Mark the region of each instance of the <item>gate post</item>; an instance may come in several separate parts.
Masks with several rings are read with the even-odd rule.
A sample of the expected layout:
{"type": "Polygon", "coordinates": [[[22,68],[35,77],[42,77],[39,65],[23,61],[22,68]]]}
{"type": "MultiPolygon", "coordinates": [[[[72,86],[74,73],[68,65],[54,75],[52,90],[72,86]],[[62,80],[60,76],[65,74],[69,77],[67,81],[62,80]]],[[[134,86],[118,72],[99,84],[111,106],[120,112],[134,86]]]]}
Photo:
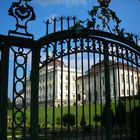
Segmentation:
{"type": "Polygon", "coordinates": [[[110,75],[109,60],[109,56],[108,45],[106,41],[104,39],[103,45],[104,43],[104,67],[105,71],[104,69],[105,81],[105,97],[106,113],[106,118],[105,116],[106,120],[106,140],[111,140],[112,138],[112,123],[111,118],[112,120],[111,115],[111,106],[110,91],[110,75]]]}
{"type": "Polygon", "coordinates": [[[39,113],[38,108],[38,93],[39,77],[39,65],[40,53],[39,49],[40,50],[38,47],[34,47],[33,49],[32,47],[32,62],[31,77],[31,119],[30,117],[31,121],[31,140],[37,140],[39,139],[38,128],[38,111],[39,113]]]}
{"type": "Polygon", "coordinates": [[[1,79],[0,90],[0,140],[7,140],[7,111],[8,105],[7,106],[8,99],[7,101],[8,95],[8,74],[9,58],[9,46],[5,45],[2,45],[1,61],[1,77],[0,81],[1,79]]]}

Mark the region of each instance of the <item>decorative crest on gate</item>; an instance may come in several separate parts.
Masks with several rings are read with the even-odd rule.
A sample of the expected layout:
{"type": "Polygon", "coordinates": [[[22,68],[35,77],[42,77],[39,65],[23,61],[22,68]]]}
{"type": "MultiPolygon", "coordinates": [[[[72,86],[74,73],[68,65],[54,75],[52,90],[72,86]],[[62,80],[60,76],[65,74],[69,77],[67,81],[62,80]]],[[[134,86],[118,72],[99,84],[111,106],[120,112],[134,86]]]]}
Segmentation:
{"type": "Polygon", "coordinates": [[[12,5],[8,11],[10,16],[13,16],[16,20],[16,28],[15,30],[11,30],[9,31],[9,35],[14,34],[12,35],[17,35],[30,37],[33,38],[33,34],[29,33],[27,29],[28,28],[27,25],[29,21],[35,20],[36,17],[35,14],[33,7],[32,7],[27,3],[31,1],[32,0],[19,0],[19,2],[13,2],[12,5]]]}

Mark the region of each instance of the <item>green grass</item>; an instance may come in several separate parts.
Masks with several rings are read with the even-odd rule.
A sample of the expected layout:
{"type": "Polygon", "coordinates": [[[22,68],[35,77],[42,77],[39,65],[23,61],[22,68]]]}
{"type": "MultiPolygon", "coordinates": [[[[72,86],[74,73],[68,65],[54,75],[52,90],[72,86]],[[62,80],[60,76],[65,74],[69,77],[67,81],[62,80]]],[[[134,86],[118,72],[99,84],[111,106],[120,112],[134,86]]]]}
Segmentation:
{"type": "MultiPolygon", "coordinates": [[[[86,123],[89,124],[89,113],[90,111],[91,117],[91,124],[94,125],[95,125],[95,121],[94,123],[93,118],[95,115],[95,104],[91,104],[91,109],[89,110],[89,106],[90,105],[86,104],[84,106],[84,111],[86,123]]],[[[39,107],[39,123],[41,127],[42,127],[42,126],[45,122],[45,107],[39,107]]],[[[49,123],[50,125],[50,127],[52,127],[51,125],[53,121],[53,107],[48,107],[47,111],[49,123]]],[[[131,112],[129,111],[133,110],[134,106],[134,100],[129,101],[128,99],[125,103],[126,105],[126,112],[131,112]]],[[[80,125],[80,122],[82,117],[83,107],[82,105],[78,105],[77,110],[78,116],[77,120],[78,118],[78,125],[80,125]]],[[[60,119],[61,115],[61,107],[55,107],[55,123],[56,125],[56,121],[59,116],[60,119]]],[[[30,111],[31,110],[27,109],[26,114],[27,122],[26,120],[27,124],[27,127],[31,126],[30,125],[30,111]]],[[[96,106],[96,114],[101,115],[101,105],[100,103],[97,103],[96,106]]],[[[74,114],[76,117],[76,106],[70,106],[70,113],[74,114]]],[[[68,113],[68,106],[64,106],[66,107],[63,107],[63,115],[67,113],[68,113]]],[[[115,112],[115,103],[113,102],[112,101],[111,106],[113,111],[115,112]]],[[[135,100],[135,106],[139,106],[139,101],[137,100],[135,100]]],[[[12,111],[10,110],[8,110],[8,115],[11,116],[12,116],[12,111]]],[[[11,123],[10,124],[9,122],[8,127],[11,127],[11,123]]],[[[105,105],[103,104],[102,104],[103,107],[105,105]]],[[[59,126],[55,125],[58,127],[61,127],[59,126]]]]}

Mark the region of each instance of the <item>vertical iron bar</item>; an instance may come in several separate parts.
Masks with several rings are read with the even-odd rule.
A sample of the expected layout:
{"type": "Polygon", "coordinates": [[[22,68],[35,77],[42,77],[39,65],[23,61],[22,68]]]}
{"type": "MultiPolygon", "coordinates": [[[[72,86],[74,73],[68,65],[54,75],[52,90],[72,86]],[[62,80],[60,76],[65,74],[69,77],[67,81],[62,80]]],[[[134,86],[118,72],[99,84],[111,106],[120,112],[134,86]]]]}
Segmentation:
{"type": "Polygon", "coordinates": [[[83,38],[79,41],[81,41],[81,52],[82,50],[81,55],[81,60],[82,74],[82,117],[85,118],[85,114],[84,105],[84,73],[83,60],[83,53],[84,49],[83,42],[83,38]]]}
{"type": "MultiPolygon", "coordinates": [[[[63,40],[61,40],[61,119],[62,121],[63,113],[63,87],[64,89],[63,84],[63,40]]],[[[61,120],[61,132],[63,129],[63,124],[61,120]]]]}
{"type": "Polygon", "coordinates": [[[111,119],[112,121],[111,114],[111,106],[110,91],[110,76],[109,61],[109,56],[108,45],[106,41],[104,40],[103,44],[104,46],[104,67],[105,71],[104,69],[105,81],[105,96],[106,110],[107,108],[106,113],[106,140],[111,140],[112,138],[112,126],[111,119]]]}
{"type": "Polygon", "coordinates": [[[77,79],[78,81],[77,67],[77,48],[78,50],[77,45],[77,39],[74,40],[75,44],[75,75],[76,79],[75,77],[75,82],[76,88],[75,86],[76,90],[75,88],[76,94],[76,131],[78,131],[78,89],[77,85],[78,87],[77,79]]]}
{"type": "Polygon", "coordinates": [[[77,88],[78,85],[78,81],[77,83],[78,78],[77,69],[77,48],[78,50],[77,45],[77,39],[74,39],[75,47],[75,84],[76,98],[76,132],[77,130],[76,136],[76,140],[78,139],[78,86],[77,88]]]}
{"type": "MultiPolygon", "coordinates": [[[[26,102],[26,87],[24,89],[25,94],[24,95],[24,100],[23,98],[24,102],[23,100],[24,112],[24,118],[23,121],[24,119],[24,124],[23,135],[25,139],[26,137],[26,113],[27,109],[26,102]]],[[[27,69],[27,56],[29,55],[25,55],[25,58],[26,60],[24,73],[25,79],[24,81],[25,85],[26,85],[27,69]]]]}
{"type": "Polygon", "coordinates": [[[48,53],[48,49],[49,45],[46,45],[46,78],[45,76],[46,80],[44,81],[46,81],[45,85],[46,89],[45,93],[46,91],[45,96],[45,139],[47,139],[48,133],[48,128],[47,130],[48,124],[48,70],[49,72],[48,65],[48,57],[49,59],[48,53]]]}
{"type": "Polygon", "coordinates": [[[136,58],[136,63],[137,69],[136,67],[137,70],[136,71],[137,75],[136,73],[137,77],[137,83],[136,81],[137,86],[137,90],[139,98],[139,107],[140,105],[140,86],[139,79],[140,81],[139,73],[140,69],[139,68],[139,58],[140,58],[137,54],[135,60],[136,58]]]}
{"type": "Polygon", "coordinates": [[[69,31],[70,28],[70,17],[67,17],[67,27],[69,31]]]}
{"type": "MultiPolygon", "coordinates": [[[[120,46],[116,45],[116,49],[117,63],[117,69],[118,67],[117,72],[117,79],[118,77],[117,82],[117,99],[119,96],[118,103],[122,102],[121,101],[120,96],[121,98],[120,93],[120,68],[119,55],[119,47],[120,46]]],[[[120,131],[119,129],[120,135],[120,139],[122,139],[122,135],[121,126],[119,126],[120,131]]]]}
{"type": "Polygon", "coordinates": [[[1,81],[0,94],[1,92],[0,97],[1,95],[0,100],[1,98],[0,103],[0,114],[1,112],[0,117],[0,139],[3,140],[7,140],[7,107],[8,107],[7,103],[8,99],[7,101],[8,97],[8,74],[9,58],[9,46],[5,45],[4,45],[2,49],[1,58],[1,81]]]}
{"type": "Polygon", "coordinates": [[[87,45],[88,49],[89,49],[87,54],[88,56],[88,93],[89,107],[89,125],[91,125],[91,94],[90,81],[91,80],[90,77],[91,72],[90,71],[90,54],[89,50],[90,52],[89,39],[87,39],[87,45]]]}
{"type": "Polygon", "coordinates": [[[14,101],[15,95],[14,94],[15,90],[14,92],[15,88],[14,90],[15,86],[14,83],[15,85],[15,64],[16,66],[15,61],[16,55],[14,52],[14,63],[13,70],[14,68],[13,73],[13,88],[12,97],[13,101],[12,108],[12,140],[16,139],[15,138],[15,127],[14,129],[15,123],[15,117],[14,112],[15,114],[15,109],[14,104],[15,106],[15,99],[14,101]]]}
{"type": "Polygon", "coordinates": [[[71,48],[70,44],[70,40],[68,38],[68,44],[67,42],[68,48],[68,119],[69,117],[68,122],[68,139],[70,139],[70,118],[71,120],[70,115],[70,93],[71,95],[70,90],[70,83],[71,85],[70,80],[70,48],[71,48]]]}
{"type": "MultiPolygon", "coordinates": [[[[77,86],[78,86],[77,82],[78,78],[77,71],[77,51],[75,54],[75,65],[76,73],[75,71],[76,76],[76,129],[78,132],[78,87],[77,86]]],[[[75,40],[75,45],[77,49],[77,42],[75,40]]]]}
{"type": "MultiPolygon", "coordinates": [[[[113,77],[113,84],[114,98],[115,112],[116,113],[117,100],[115,99],[117,98],[116,93],[116,76],[115,78],[116,74],[116,70],[115,72],[116,67],[116,63],[114,62],[115,60],[114,59],[115,55],[114,57],[113,43],[111,46],[112,50],[111,48],[112,54],[112,63],[113,77]]],[[[117,125],[116,128],[116,140],[118,139],[117,136],[117,125]]],[[[116,49],[116,48],[115,47],[115,49],[116,49]]],[[[115,120],[115,122],[116,122],[116,121],[115,120]]]]}
{"type": "MultiPolygon", "coordinates": [[[[102,64],[101,60],[102,62],[101,57],[101,45],[99,41],[99,53],[100,51],[99,56],[99,64],[100,64],[99,68],[100,78],[99,76],[100,80],[99,78],[100,82],[100,90],[99,88],[100,96],[100,107],[101,109],[100,114],[102,114],[102,110],[103,104],[102,106],[102,101],[103,97],[102,99],[103,93],[102,95],[103,90],[102,92],[103,87],[102,89],[102,83],[101,79],[102,75],[102,64]]],[[[103,140],[103,127],[101,123],[101,140],[103,140]]]]}
{"type": "MultiPolygon", "coordinates": [[[[122,57],[122,61],[123,75],[123,79],[124,93],[124,101],[125,107],[125,109],[127,104],[126,103],[126,85],[125,72],[125,66],[126,64],[124,62],[124,56],[122,57]]],[[[127,137],[127,128],[126,126],[125,133],[126,139],[127,137]]],[[[123,47],[122,49],[122,53],[121,51],[122,55],[124,55],[123,52],[123,47]]],[[[126,115],[126,113],[124,114],[126,115]]],[[[125,117],[126,117],[127,116],[125,116],[125,117]]]]}
{"type": "Polygon", "coordinates": [[[31,140],[39,140],[38,125],[38,111],[39,113],[38,108],[38,94],[39,78],[39,66],[40,52],[40,48],[36,47],[35,47],[33,48],[32,49],[32,64],[31,79],[31,119],[30,117],[31,123],[31,140]]]}
{"type": "MultiPolygon", "coordinates": [[[[56,86],[55,88],[56,84],[56,57],[55,59],[56,53],[56,49],[57,45],[56,47],[56,42],[54,42],[53,49],[53,122],[52,123],[53,127],[52,125],[53,129],[53,134],[54,134],[55,128],[55,98],[56,86]]],[[[54,135],[53,135],[53,136],[54,136],[54,135]]]]}
{"type": "Polygon", "coordinates": [[[48,35],[49,31],[49,20],[47,20],[46,23],[46,35],[48,35]]]}
{"type": "Polygon", "coordinates": [[[57,19],[55,18],[53,19],[54,25],[54,34],[56,31],[56,23],[57,19]]]}
{"type": "MultiPolygon", "coordinates": [[[[95,61],[96,57],[96,53],[95,55],[96,51],[96,46],[94,46],[95,49],[93,51],[93,59],[94,71],[93,69],[94,73],[93,78],[94,76],[93,80],[94,78],[94,107],[95,111],[94,112],[96,117],[97,113],[97,97],[96,84],[96,59],[95,61]]],[[[95,139],[97,140],[97,123],[95,120],[95,139]]]]}
{"type": "MultiPolygon", "coordinates": [[[[63,113],[63,90],[64,86],[63,83],[64,85],[63,80],[63,69],[64,71],[63,67],[64,63],[63,65],[63,45],[64,41],[62,40],[60,41],[61,49],[61,117],[60,117],[62,121],[63,113]]],[[[63,18],[61,15],[60,19],[61,27],[61,32],[63,29],[63,18]]],[[[63,130],[63,124],[61,120],[61,132],[63,130]]],[[[63,133],[61,133],[61,134],[62,134],[63,133]]]]}
{"type": "MultiPolygon", "coordinates": [[[[129,70],[129,50],[127,49],[127,51],[126,51],[126,56],[127,56],[127,73],[128,73],[127,79],[128,78],[128,91],[129,91],[129,95],[128,95],[130,97],[128,98],[129,99],[129,110],[131,112],[131,95],[130,95],[130,70],[129,70]]],[[[128,94],[128,93],[127,94],[128,94]]]]}

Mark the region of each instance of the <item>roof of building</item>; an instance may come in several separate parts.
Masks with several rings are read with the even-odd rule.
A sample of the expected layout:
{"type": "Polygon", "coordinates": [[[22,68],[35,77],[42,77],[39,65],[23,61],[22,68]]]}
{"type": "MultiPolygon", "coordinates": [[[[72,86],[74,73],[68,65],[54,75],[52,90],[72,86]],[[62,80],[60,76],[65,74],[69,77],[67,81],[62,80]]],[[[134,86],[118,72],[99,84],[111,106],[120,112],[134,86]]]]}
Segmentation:
{"type": "MultiPolygon", "coordinates": [[[[56,59],[55,62],[52,58],[52,60],[48,62],[48,66],[54,66],[54,62],[55,64],[55,66],[59,66],[63,65],[64,67],[68,67],[64,64],[64,60],[63,62],[60,60],[56,59]]],[[[39,69],[40,69],[45,66],[46,66],[46,61],[43,61],[43,62],[39,69]]]]}
{"type": "MultiPolygon", "coordinates": [[[[124,69],[125,70],[138,72],[139,71],[140,73],[140,71],[136,66],[125,63],[112,61],[109,61],[108,65],[109,64],[110,71],[112,68],[112,70],[117,68],[118,69],[124,69]]],[[[101,62],[96,63],[96,64],[91,66],[91,67],[87,72],[86,70],[85,75],[83,75],[77,78],[79,78],[79,79],[83,77],[87,77],[88,79],[88,75],[92,75],[96,73],[97,74],[103,71],[104,71],[104,67],[105,63],[103,59],[101,62]]]]}

